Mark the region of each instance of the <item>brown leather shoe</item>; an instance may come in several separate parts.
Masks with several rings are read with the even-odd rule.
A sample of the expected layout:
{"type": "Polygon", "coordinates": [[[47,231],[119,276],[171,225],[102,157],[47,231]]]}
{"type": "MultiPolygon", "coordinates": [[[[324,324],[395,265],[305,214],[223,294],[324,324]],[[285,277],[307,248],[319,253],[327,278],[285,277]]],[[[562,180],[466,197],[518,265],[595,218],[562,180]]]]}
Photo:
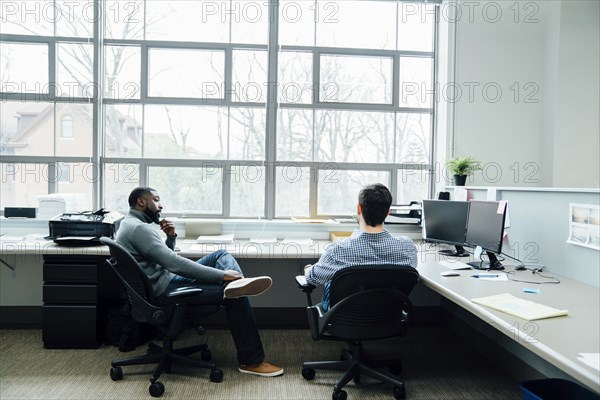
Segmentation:
{"type": "Polygon", "coordinates": [[[283,375],[284,369],[279,367],[263,361],[262,363],[254,365],[240,365],[239,371],[243,373],[257,375],[265,377],[271,377],[283,375]]]}
{"type": "Polygon", "coordinates": [[[267,276],[262,276],[263,277],[245,278],[238,279],[228,283],[224,290],[224,298],[235,298],[247,296],[256,296],[266,291],[272,284],[272,279],[267,276]]]}

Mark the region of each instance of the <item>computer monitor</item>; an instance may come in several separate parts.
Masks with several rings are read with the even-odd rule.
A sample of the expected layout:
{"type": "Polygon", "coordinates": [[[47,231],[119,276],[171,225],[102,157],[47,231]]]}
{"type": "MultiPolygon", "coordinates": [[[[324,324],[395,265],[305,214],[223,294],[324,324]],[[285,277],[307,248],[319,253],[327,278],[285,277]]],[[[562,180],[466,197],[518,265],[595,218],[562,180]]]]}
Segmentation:
{"type": "Polygon", "coordinates": [[[441,250],[440,253],[453,256],[464,257],[469,255],[465,250],[463,246],[465,240],[469,206],[469,202],[463,201],[435,200],[423,200],[423,216],[425,235],[425,240],[433,242],[449,244],[454,245],[456,250],[441,250]]]}
{"type": "Polygon", "coordinates": [[[479,246],[486,251],[489,261],[477,261],[466,263],[474,268],[479,269],[504,269],[496,255],[501,254],[506,214],[506,202],[492,201],[479,201],[473,200],[469,202],[470,204],[466,234],[465,245],[474,247],[479,246]]]}

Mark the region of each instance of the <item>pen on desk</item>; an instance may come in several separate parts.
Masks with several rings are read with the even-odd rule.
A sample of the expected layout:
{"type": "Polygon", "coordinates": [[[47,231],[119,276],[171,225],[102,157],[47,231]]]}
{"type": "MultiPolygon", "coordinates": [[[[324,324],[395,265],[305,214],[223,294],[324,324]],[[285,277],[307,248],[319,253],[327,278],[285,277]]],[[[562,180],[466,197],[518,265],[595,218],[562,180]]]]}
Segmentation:
{"type": "Polygon", "coordinates": [[[497,277],[500,275],[494,274],[480,274],[476,275],[472,275],[472,277],[477,278],[484,278],[497,277]]]}

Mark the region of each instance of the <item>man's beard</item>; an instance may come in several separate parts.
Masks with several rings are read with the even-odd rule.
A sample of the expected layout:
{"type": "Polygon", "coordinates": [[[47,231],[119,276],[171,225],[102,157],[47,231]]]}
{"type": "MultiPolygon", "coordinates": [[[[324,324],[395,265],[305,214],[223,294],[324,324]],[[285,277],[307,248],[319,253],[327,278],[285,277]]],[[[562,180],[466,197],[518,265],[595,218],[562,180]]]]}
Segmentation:
{"type": "Polygon", "coordinates": [[[159,211],[155,212],[151,211],[147,206],[143,211],[145,215],[146,215],[150,218],[152,222],[159,224],[160,220],[160,213],[159,211]]]}

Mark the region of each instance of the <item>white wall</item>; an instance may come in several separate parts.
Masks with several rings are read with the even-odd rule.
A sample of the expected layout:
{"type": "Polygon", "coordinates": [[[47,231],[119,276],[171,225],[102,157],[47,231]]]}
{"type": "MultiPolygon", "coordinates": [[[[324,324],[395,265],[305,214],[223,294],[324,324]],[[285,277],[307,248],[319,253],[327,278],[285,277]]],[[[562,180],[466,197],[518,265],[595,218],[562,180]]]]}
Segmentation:
{"type": "Polygon", "coordinates": [[[600,10],[600,1],[563,1],[560,14],[560,39],[558,45],[558,56],[556,103],[556,123],[553,172],[553,186],[590,187],[599,187],[600,168],[598,162],[600,127],[600,82],[599,78],[600,64],[599,60],[600,36],[599,22],[600,10]],[[573,173],[573,171],[588,171],[588,173],[573,173]]]}
{"type": "MultiPolygon", "coordinates": [[[[590,248],[575,245],[565,242],[569,236],[569,203],[592,204],[600,204],[600,192],[588,189],[578,190],[545,189],[497,188],[497,200],[506,200],[509,206],[510,226],[507,230],[508,238],[503,247],[503,252],[526,262],[544,264],[549,272],[561,275],[600,288],[600,251],[590,248]]],[[[470,187],[469,192],[471,198],[486,199],[487,190],[470,187]]],[[[509,260],[506,264],[514,264],[509,260]]]]}
{"type": "Polygon", "coordinates": [[[471,155],[481,160],[487,168],[476,174],[470,184],[490,186],[533,186],[598,187],[599,183],[599,79],[599,1],[570,1],[469,2],[458,1],[457,6],[462,15],[456,17],[455,68],[455,84],[463,93],[454,103],[454,129],[451,138],[454,155],[471,155]]]}

